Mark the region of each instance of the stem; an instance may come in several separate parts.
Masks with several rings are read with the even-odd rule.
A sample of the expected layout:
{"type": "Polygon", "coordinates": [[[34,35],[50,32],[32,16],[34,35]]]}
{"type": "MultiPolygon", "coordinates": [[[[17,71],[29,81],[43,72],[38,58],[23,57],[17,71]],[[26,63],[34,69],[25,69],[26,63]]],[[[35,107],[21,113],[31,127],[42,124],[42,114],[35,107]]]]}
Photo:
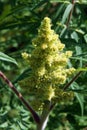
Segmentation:
{"type": "Polygon", "coordinates": [[[48,103],[44,105],[43,111],[41,116],[41,120],[39,124],[37,124],[37,129],[35,130],[45,130],[45,128],[46,128],[49,117],[50,112],[51,112],[55,105],[56,104],[51,104],[51,102],[48,102],[48,103]]]}
{"type": "Polygon", "coordinates": [[[49,111],[43,111],[43,113],[41,117],[41,121],[38,125],[37,123],[37,130],[45,130],[45,128],[46,128],[49,116],[49,111]]]}
{"type": "Polygon", "coordinates": [[[81,75],[82,71],[81,71],[75,75],[71,80],[71,81],[64,86],[63,90],[66,90],[77,78],[81,75]]]}
{"type": "Polygon", "coordinates": [[[18,92],[18,91],[14,86],[10,80],[9,82],[9,80],[0,70],[0,76],[8,85],[12,90],[18,97],[28,109],[31,113],[34,119],[37,124],[40,122],[40,117],[39,116],[33,109],[29,104],[24,98],[21,93],[18,92]]]}
{"type": "MultiPolygon", "coordinates": [[[[71,81],[64,86],[63,90],[66,90],[77,78],[81,75],[83,71],[79,71],[71,80],[71,81]]],[[[87,67],[87,65],[84,66],[87,67]]]]}

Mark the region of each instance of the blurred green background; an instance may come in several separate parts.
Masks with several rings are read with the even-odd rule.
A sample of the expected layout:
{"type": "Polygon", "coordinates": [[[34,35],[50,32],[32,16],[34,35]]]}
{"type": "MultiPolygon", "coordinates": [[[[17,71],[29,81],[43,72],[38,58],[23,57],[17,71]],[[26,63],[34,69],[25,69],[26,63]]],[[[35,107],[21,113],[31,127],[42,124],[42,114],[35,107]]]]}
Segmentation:
{"type": "MultiPolygon", "coordinates": [[[[65,45],[67,47],[64,49],[68,50],[68,49],[73,51],[73,56],[70,60],[68,64],[70,67],[73,66],[76,68],[81,68],[87,64],[87,0],[0,0],[0,70],[6,74],[8,78],[12,81],[16,88],[20,91],[20,88],[17,83],[20,80],[28,76],[29,76],[29,67],[23,60],[20,53],[25,52],[31,53],[33,49],[32,43],[32,39],[37,35],[38,28],[43,18],[47,16],[51,18],[52,22],[52,27],[59,36],[61,40],[65,45]]],[[[73,102],[66,104],[57,105],[51,114],[49,120],[46,130],[87,130],[87,74],[86,69],[77,80],[72,84],[70,88],[75,92],[75,97],[73,102]]],[[[35,130],[35,125],[30,113],[27,110],[15,95],[0,78],[0,130],[35,130]]]]}

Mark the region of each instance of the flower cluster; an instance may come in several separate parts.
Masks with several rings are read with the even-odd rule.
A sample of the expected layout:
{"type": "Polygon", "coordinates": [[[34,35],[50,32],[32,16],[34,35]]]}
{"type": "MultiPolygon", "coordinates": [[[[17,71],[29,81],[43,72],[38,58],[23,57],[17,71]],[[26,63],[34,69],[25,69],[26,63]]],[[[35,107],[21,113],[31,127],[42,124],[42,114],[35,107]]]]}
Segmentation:
{"type": "Polygon", "coordinates": [[[60,102],[62,101],[71,99],[73,94],[71,93],[73,92],[66,92],[62,90],[61,86],[65,83],[67,78],[75,72],[75,69],[73,68],[69,68],[68,70],[67,65],[68,59],[72,56],[72,52],[70,51],[68,51],[64,52],[63,50],[65,46],[63,45],[59,39],[58,35],[51,29],[51,20],[47,17],[45,17],[43,21],[42,20],[41,25],[38,31],[38,35],[34,40],[33,38],[32,44],[33,44],[35,48],[32,52],[30,57],[27,53],[23,53],[22,56],[23,56],[25,60],[29,60],[29,64],[32,70],[32,74],[27,78],[20,82],[20,85],[25,92],[31,96],[30,101],[31,99],[31,104],[32,104],[34,108],[35,105],[35,109],[38,109],[44,105],[44,102],[48,100],[52,102],[60,102]],[[36,104],[35,102],[36,100],[36,104]]]}

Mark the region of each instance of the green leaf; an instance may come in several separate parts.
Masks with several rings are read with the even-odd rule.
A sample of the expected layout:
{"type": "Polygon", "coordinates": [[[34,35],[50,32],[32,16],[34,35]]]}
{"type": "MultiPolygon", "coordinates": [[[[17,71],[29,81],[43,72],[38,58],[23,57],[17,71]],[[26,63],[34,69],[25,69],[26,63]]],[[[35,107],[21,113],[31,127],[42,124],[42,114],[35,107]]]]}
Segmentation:
{"type": "Polygon", "coordinates": [[[37,2],[37,4],[31,9],[35,9],[38,8],[44,4],[50,1],[48,0],[45,1],[43,0],[39,2],[37,2]]]}
{"type": "Polygon", "coordinates": [[[27,128],[19,121],[17,122],[22,130],[25,130],[27,128]]]}
{"type": "Polygon", "coordinates": [[[78,55],[82,54],[82,50],[80,46],[77,46],[75,47],[76,51],[76,55],[78,55]]]}
{"type": "Polygon", "coordinates": [[[63,15],[62,19],[61,23],[62,21],[62,24],[64,24],[69,15],[70,12],[73,6],[72,4],[69,4],[66,9],[63,15]]]}
{"type": "Polygon", "coordinates": [[[69,89],[69,91],[72,91],[78,93],[86,95],[85,94],[87,95],[87,89],[69,89]]]}
{"type": "Polygon", "coordinates": [[[60,37],[63,37],[67,30],[67,27],[65,25],[60,34],[60,37]]]}
{"type": "MultiPolygon", "coordinates": [[[[81,114],[83,117],[84,111],[84,96],[82,94],[78,93],[75,92],[75,95],[80,105],[81,110],[81,114]]],[[[79,85],[75,82],[71,85],[72,90],[73,89],[80,89],[79,85]]]]}
{"type": "Polygon", "coordinates": [[[68,0],[64,1],[66,0],[51,0],[51,2],[59,2],[70,3],[68,0]]]}
{"type": "Polygon", "coordinates": [[[87,4],[87,1],[85,0],[80,0],[78,1],[82,4],[87,4]]]}
{"type": "Polygon", "coordinates": [[[76,93],[75,94],[77,99],[80,105],[81,109],[81,114],[83,117],[84,111],[84,100],[83,95],[76,93]]]}
{"type": "Polygon", "coordinates": [[[77,72],[81,71],[85,71],[83,72],[87,71],[87,67],[83,68],[79,68],[78,67],[77,72]]]}
{"type": "Polygon", "coordinates": [[[84,37],[85,42],[87,43],[87,34],[85,34],[84,37]]]}
{"type": "MultiPolygon", "coordinates": [[[[61,13],[65,5],[65,3],[61,4],[57,11],[56,13],[55,11],[55,15],[52,17],[55,19],[57,19],[61,13]]],[[[60,24],[61,24],[61,23],[60,22],[60,24]]]]}
{"type": "Polygon", "coordinates": [[[75,31],[83,35],[85,32],[83,30],[79,29],[75,29],[75,31]]]}
{"type": "Polygon", "coordinates": [[[16,80],[12,83],[15,83],[28,77],[29,77],[32,72],[31,68],[29,68],[25,70],[15,79],[16,80]]]}
{"type": "Polygon", "coordinates": [[[71,57],[71,59],[84,61],[85,62],[87,62],[87,58],[77,57],[71,57]]]}
{"type": "Polygon", "coordinates": [[[8,122],[4,122],[6,123],[0,124],[0,128],[6,128],[8,126],[8,122]]]}
{"type": "Polygon", "coordinates": [[[16,61],[16,60],[5,54],[1,52],[0,53],[0,60],[10,62],[15,64],[18,65],[16,61]]]}
{"type": "Polygon", "coordinates": [[[78,43],[79,38],[77,33],[75,32],[74,31],[71,35],[72,40],[73,39],[78,43]]]}
{"type": "Polygon", "coordinates": [[[0,23],[10,12],[11,7],[12,6],[8,5],[4,7],[4,11],[3,11],[1,16],[0,17],[0,23]]]}

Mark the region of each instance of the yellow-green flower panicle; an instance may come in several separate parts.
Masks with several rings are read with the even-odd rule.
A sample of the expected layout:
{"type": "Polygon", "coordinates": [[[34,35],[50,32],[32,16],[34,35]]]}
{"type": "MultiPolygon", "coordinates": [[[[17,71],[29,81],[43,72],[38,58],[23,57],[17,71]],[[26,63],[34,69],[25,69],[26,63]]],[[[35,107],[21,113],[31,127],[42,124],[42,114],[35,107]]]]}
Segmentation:
{"type": "Polygon", "coordinates": [[[31,67],[32,71],[31,75],[27,78],[22,81],[20,81],[20,85],[22,89],[26,92],[26,94],[31,96],[33,98],[29,98],[30,101],[34,108],[39,110],[39,108],[42,108],[45,101],[55,102],[55,103],[63,101],[72,99],[73,95],[71,92],[65,92],[62,90],[63,86],[63,84],[65,84],[68,77],[75,73],[75,69],[73,68],[67,68],[68,61],[69,59],[72,55],[72,51],[68,51],[64,52],[63,48],[64,50],[65,45],[61,43],[61,42],[58,35],[51,29],[51,20],[47,17],[45,17],[41,23],[41,25],[39,29],[38,28],[38,33],[37,37],[32,40],[32,44],[33,44],[35,49],[32,51],[31,56],[26,53],[23,53],[22,55],[25,60],[29,60],[29,66],[31,67]],[[36,101],[36,105],[35,103],[36,101]]]}
{"type": "Polygon", "coordinates": [[[21,54],[23,59],[28,63],[29,63],[31,55],[25,52],[24,52],[21,54]]]}

